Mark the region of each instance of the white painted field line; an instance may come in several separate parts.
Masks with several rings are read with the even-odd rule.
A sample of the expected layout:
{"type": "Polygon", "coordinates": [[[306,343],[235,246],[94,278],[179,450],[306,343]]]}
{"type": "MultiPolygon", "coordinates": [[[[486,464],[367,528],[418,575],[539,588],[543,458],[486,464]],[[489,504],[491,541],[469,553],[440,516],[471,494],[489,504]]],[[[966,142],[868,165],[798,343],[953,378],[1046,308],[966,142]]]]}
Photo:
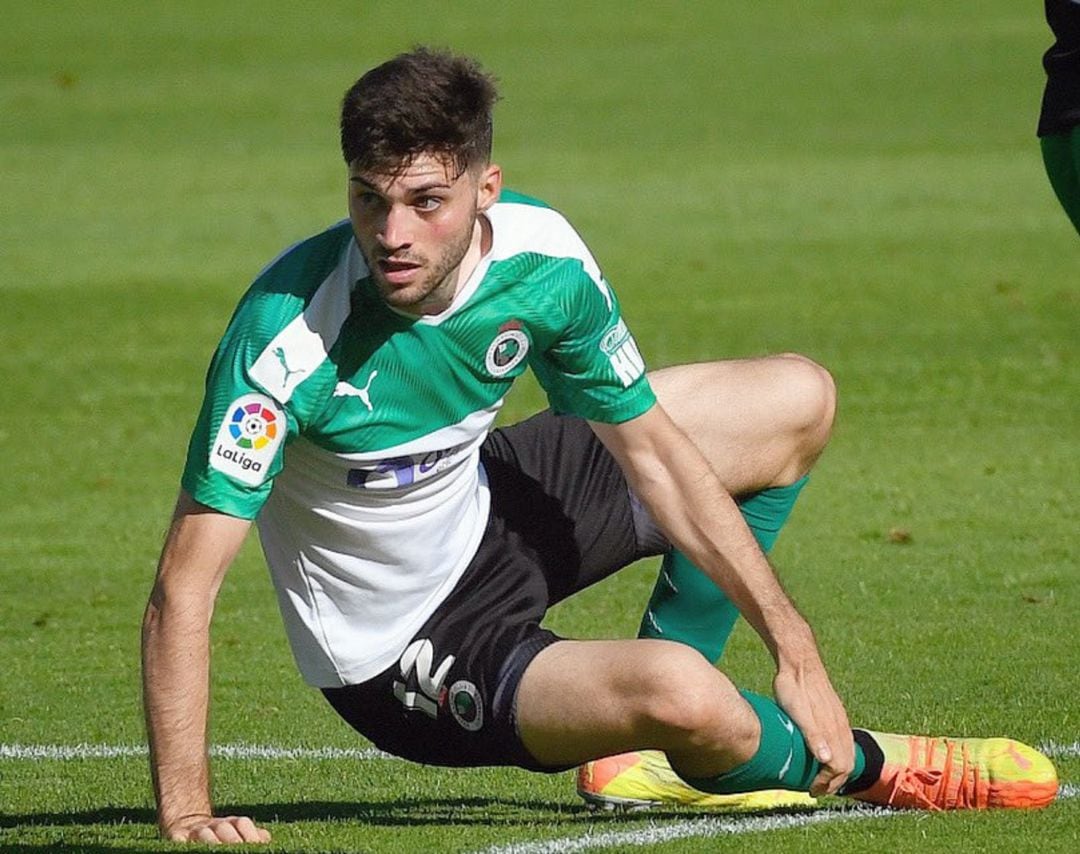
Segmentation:
{"type": "MultiPolygon", "coordinates": [[[[616,847],[648,847],[683,839],[699,838],[703,839],[789,829],[834,822],[893,817],[910,813],[861,804],[843,810],[829,809],[794,814],[715,818],[702,818],[663,824],[655,823],[648,827],[636,830],[589,833],[579,836],[493,846],[480,851],[475,854],[561,854],[616,847]]],[[[1058,800],[1080,796],[1080,786],[1067,783],[1060,786],[1058,800]]]]}
{"type": "Polygon", "coordinates": [[[704,818],[653,825],[636,830],[590,833],[580,836],[494,846],[483,850],[477,854],[560,854],[623,846],[648,847],[683,839],[714,837],[781,830],[825,823],[870,818],[883,818],[899,814],[894,811],[876,807],[858,807],[845,810],[822,810],[814,812],[783,815],[748,816],[741,818],[704,818]]]}
{"type": "MultiPolygon", "coordinates": [[[[221,758],[278,760],[283,759],[311,759],[316,760],[355,759],[362,760],[395,758],[374,748],[343,748],[321,747],[314,748],[267,746],[239,743],[213,746],[210,755],[221,758]]],[[[145,745],[98,745],[83,743],[75,745],[28,745],[16,744],[0,744],[0,759],[25,760],[74,760],[120,758],[144,756],[148,753],[145,745]]],[[[1080,741],[1064,742],[1046,741],[1039,744],[1039,749],[1052,758],[1080,758],[1080,741]]]]}
{"type": "MultiPolygon", "coordinates": [[[[624,846],[644,847],[689,838],[710,838],[787,829],[832,822],[882,818],[903,814],[894,811],[860,804],[843,810],[827,809],[806,813],[734,818],[711,817],[661,824],[630,831],[612,831],[490,847],[477,854],[558,854],[624,846]]],[[[296,748],[242,744],[215,745],[210,751],[212,756],[223,758],[265,760],[287,759],[332,760],[344,759],[365,760],[395,758],[374,748],[296,748]]],[[[143,757],[147,755],[146,745],[84,745],[40,745],[0,744],[0,760],[69,760],[143,757]]],[[[1080,742],[1069,743],[1045,742],[1039,746],[1042,751],[1055,758],[1080,756],[1080,742]]],[[[1058,800],[1080,797],[1080,784],[1061,783],[1058,800]]]]}
{"type": "MultiPolygon", "coordinates": [[[[296,748],[242,744],[213,745],[210,749],[211,757],[250,760],[273,760],[292,759],[315,760],[339,760],[343,759],[364,760],[393,758],[388,754],[373,748],[356,749],[323,747],[317,748],[296,748]]],[[[146,745],[94,745],[85,743],[76,745],[42,745],[0,744],[0,760],[76,760],[125,758],[146,756],[148,751],[146,745]]]]}
{"type": "Polygon", "coordinates": [[[1051,758],[1073,758],[1080,757],[1080,741],[1074,741],[1070,743],[1051,741],[1047,741],[1038,745],[1038,749],[1051,758]]]}

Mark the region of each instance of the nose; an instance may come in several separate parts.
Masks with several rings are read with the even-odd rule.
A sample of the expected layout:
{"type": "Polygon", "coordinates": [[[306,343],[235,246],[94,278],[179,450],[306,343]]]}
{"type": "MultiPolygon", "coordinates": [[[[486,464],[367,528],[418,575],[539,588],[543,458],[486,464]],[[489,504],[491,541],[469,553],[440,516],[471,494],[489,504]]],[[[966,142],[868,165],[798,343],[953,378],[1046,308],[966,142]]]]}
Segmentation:
{"type": "Polygon", "coordinates": [[[392,204],[386,210],[382,222],[377,234],[380,244],[385,248],[391,251],[408,247],[411,243],[409,232],[408,217],[409,211],[406,205],[392,204]]]}

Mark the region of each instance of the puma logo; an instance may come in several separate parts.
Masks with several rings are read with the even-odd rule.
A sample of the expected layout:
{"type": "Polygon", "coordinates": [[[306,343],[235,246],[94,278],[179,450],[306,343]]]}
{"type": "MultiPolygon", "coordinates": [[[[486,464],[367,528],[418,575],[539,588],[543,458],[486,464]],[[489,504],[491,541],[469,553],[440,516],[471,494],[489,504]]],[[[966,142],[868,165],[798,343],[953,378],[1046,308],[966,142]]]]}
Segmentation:
{"type": "Polygon", "coordinates": [[[1010,741],[1006,752],[1011,756],[1018,766],[1020,768],[1025,771],[1030,769],[1032,764],[1030,760],[1021,754],[1017,748],[1015,742],[1010,741]]]}
{"type": "MultiPolygon", "coordinates": [[[[789,752],[787,758],[777,776],[777,780],[782,780],[784,776],[790,769],[794,756],[794,747],[793,744],[789,747],[789,752]]],[[[778,713],[778,717],[781,723],[790,736],[794,736],[794,724],[791,720],[786,718],[778,713]]]]}
{"type": "Polygon", "coordinates": [[[350,397],[359,397],[367,408],[369,412],[373,410],[369,392],[372,383],[378,374],[378,370],[374,370],[370,375],[367,382],[363,388],[358,388],[345,381],[338,382],[334,389],[333,396],[350,397]]]}
{"type": "Polygon", "coordinates": [[[284,371],[284,378],[282,382],[283,387],[287,385],[290,376],[294,373],[300,374],[306,371],[303,369],[290,369],[286,360],[286,355],[283,347],[276,347],[273,352],[280,363],[284,371]]]}

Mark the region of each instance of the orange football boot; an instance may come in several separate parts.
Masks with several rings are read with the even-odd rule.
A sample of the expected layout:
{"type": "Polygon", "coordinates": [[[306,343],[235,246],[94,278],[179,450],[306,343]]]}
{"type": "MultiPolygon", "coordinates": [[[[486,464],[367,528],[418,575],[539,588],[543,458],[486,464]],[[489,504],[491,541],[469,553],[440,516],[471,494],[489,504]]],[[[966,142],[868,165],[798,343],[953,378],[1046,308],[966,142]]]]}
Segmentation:
{"type": "Polygon", "coordinates": [[[1053,801],[1058,789],[1057,774],[1049,758],[1029,746],[1007,738],[938,738],[866,732],[880,747],[884,755],[884,765],[877,781],[867,789],[850,795],[857,799],[884,806],[909,809],[942,810],[1003,808],[1032,809],[1045,807],[1053,801]]]}

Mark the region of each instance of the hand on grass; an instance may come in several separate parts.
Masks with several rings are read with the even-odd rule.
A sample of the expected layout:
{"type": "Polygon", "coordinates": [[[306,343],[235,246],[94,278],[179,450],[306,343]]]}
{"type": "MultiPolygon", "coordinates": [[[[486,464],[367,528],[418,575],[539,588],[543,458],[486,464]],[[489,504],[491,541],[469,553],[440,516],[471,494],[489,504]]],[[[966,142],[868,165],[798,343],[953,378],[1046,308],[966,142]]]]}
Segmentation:
{"type": "Polygon", "coordinates": [[[189,815],[175,821],[163,829],[163,836],[171,841],[210,844],[268,843],[272,840],[269,832],[256,826],[250,818],[243,816],[214,817],[209,815],[189,815]]]}
{"type": "Polygon", "coordinates": [[[854,766],[854,743],[846,711],[831,682],[820,659],[815,658],[792,665],[781,663],[774,681],[774,691],[778,703],[801,729],[808,748],[822,765],[812,784],[810,792],[816,796],[835,793],[843,785],[854,766]]]}

